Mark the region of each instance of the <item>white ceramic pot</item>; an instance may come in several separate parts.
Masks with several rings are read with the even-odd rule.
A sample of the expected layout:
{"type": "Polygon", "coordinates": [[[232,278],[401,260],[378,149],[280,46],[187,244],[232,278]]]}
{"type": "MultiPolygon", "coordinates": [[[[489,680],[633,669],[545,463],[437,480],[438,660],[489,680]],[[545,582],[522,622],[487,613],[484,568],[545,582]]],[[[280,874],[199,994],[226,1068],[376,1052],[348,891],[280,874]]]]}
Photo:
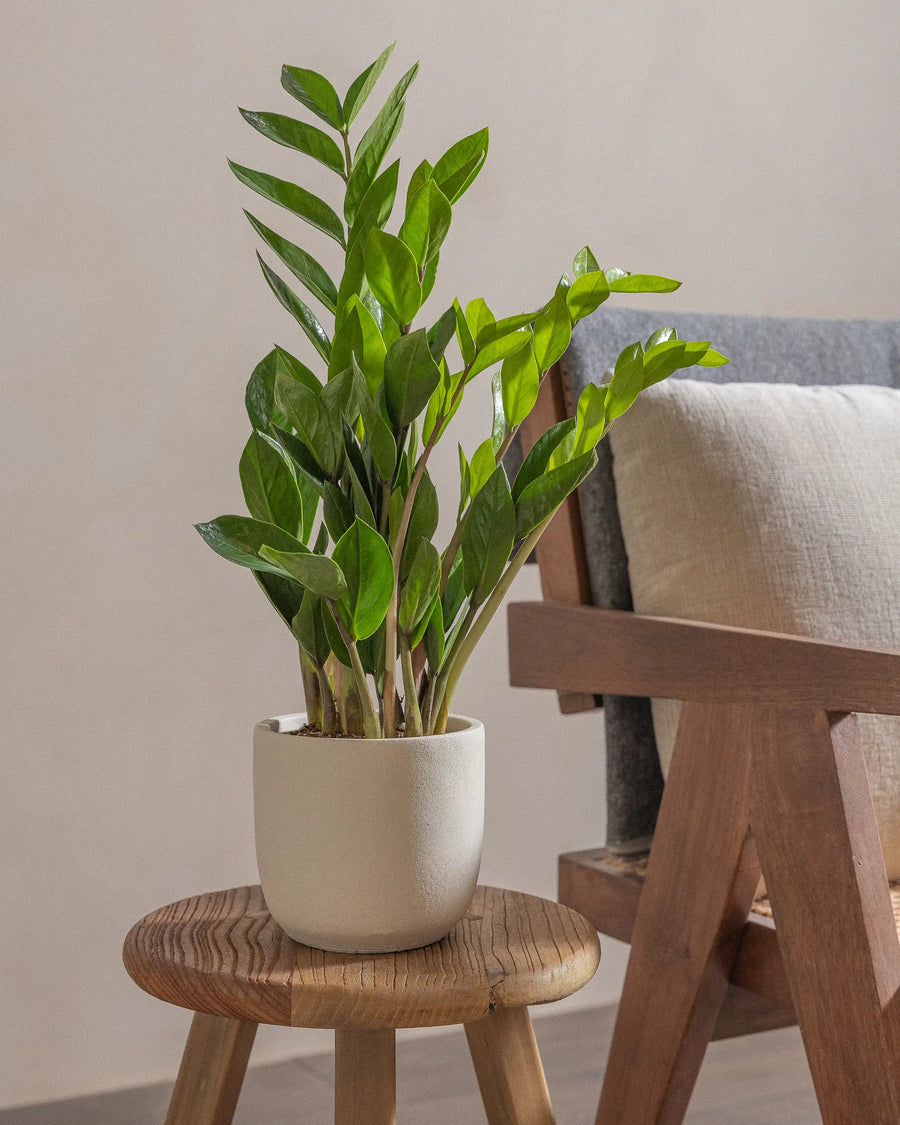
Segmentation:
{"type": "Polygon", "coordinates": [[[292,735],[306,724],[305,714],[281,716],[257,724],[254,733],[254,799],[257,860],[262,888],[272,916],[292,938],[304,944],[337,952],[387,952],[419,947],[441,939],[465,913],[475,890],[481,859],[484,812],[484,727],[479,721],[451,715],[445,735],[375,740],[292,735]]]}

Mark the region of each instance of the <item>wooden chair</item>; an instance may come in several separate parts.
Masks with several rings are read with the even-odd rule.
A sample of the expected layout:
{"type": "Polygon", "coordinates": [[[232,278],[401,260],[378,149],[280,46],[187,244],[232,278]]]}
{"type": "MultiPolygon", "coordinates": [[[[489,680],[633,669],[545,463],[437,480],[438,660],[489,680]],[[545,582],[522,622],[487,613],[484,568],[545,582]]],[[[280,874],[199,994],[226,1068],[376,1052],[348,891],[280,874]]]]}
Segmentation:
{"type": "MultiPolygon", "coordinates": [[[[610,836],[605,847],[559,857],[559,897],[607,934],[631,943],[632,949],[597,1118],[598,1125],[644,1125],[682,1122],[708,1041],[799,1023],[825,1125],[898,1125],[900,1112],[900,886],[889,888],[862,754],[857,744],[854,711],[900,715],[900,655],[790,636],[633,614],[608,450],[601,449],[602,462],[580,497],[570,498],[537,547],[545,602],[509,606],[510,668],[513,685],[557,689],[564,714],[605,705],[610,836]],[[669,776],[663,787],[649,714],[649,697],[685,700],[669,776]],[[770,897],[756,899],[761,870],[770,897]]],[[[696,379],[839,383],[865,371],[868,381],[899,385],[900,324],[782,321],[711,317],[680,317],[683,337],[708,339],[745,364],[686,373],[696,379]]],[[[594,317],[590,336],[577,337],[568,364],[548,377],[524,443],[571,413],[569,393],[629,343],[648,336],[660,317],[626,310],[594,317]]]]}

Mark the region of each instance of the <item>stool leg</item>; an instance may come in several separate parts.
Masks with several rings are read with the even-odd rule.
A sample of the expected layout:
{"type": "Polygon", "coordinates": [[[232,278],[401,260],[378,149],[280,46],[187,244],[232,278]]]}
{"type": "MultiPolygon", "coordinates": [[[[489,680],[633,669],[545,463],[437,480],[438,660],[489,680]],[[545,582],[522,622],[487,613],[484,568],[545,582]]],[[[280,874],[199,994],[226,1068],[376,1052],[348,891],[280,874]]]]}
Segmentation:
{"type": "Polygon", "coordinates": [[[194,1016],[164,1125],[230,1125],[240,1092],[247,1064],[258,1024],[197,1012],[194,1016]]]}
{"type": "Polygon", "coordinates": [[[395,1051],[395,1033],[393,1029],[380,1030],[335,1030],[335,1125],[396,1125],[395,1093],[396,1085],[395,1051]]]}
{"type": "Polygon", "coordinates": [[[486,1018],[464,1025],[489,1125],[554,1125],[555,1120],[531,1021],[526,1007],[496,1009],[486,1018]]]}

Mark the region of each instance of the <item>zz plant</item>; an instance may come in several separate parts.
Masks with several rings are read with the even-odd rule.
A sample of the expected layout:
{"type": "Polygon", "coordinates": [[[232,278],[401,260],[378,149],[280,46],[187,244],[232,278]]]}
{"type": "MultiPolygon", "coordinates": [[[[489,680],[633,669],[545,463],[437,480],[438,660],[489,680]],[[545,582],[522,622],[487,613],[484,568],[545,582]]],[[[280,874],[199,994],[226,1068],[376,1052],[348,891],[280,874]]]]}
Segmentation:
{"type": "Polygon", "coordinates": [[[568,348],[573,327],[614,293],[668,292],[680,285],[672,279],[600,268],[589,247],[582,249],[547,301],[531,312],[497,319],[482,298],[454,303],[428,325],[414,325],[432,289],[454,208],[481,170],[489,147],[486,128],[453,144],[433,165],[424,159],[410,175],[397,234],[386,231],[397,203],[399,160],[382,167],[403,122],[406,93],[417,72],[417,64],[404,74],[359,140],[351,144],[351,129],[391,55],[393,43],[352,84],[342,100],[326,78],[310,69],[283,67],[282,87],[331,131],[279,113],[239,111],[265,137],[323,163],[343,185],[343,216],[298,184],[230,162],[237,179],[267,200],[280,205],[338,244],[344,259],[339,283],[306,251],[246,212],[260,239],[325,311],[315,311],[258,255],[267,285],[303,330],[319,358],[319,374],[279,346],[255,367],[246,389],[246,405],[253,431],[240,459],[240,477],[249,516],[227,515],[195,526],[207,543],[224,558],[250,569],[298,643],[309,726],[326,734],[383,737],[442,732],[461,672],[515,577],[556,510],[597,464],[596,445],[643,390],[680,368],[728,362],[705,342],[680,341],[674,329],[665,328],[621,352],[607,385],[586,387],[574,417],[552,427],[535,443],[511,484],[502,460],[535,403],[542,380],[568,348]],[[434,542],[440,511],[428,464],[471,383],[479,377],[491,379],[494,410],[489,434],[469,457],[459,446],[460,493],[454,529],[442,551],[434,542]]]}

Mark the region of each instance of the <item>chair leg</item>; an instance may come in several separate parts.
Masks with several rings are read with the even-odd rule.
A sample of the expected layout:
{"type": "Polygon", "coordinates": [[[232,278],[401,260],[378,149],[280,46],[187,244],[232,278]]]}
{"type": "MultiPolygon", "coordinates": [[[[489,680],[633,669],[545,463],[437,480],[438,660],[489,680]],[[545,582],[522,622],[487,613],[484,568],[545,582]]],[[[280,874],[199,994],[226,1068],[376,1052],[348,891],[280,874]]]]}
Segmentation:
{"type": "Polygon", "coordinates": [[[395,1099],[396,1095],[395,1034],[393,1029],[376,1030],[336,1030],[335,1038],[335,1125],[358,1125],[363,1121],[368,1125],[396,1125],[395,1099]]]}
{"type": "Polygon", "coordinates": [[[759,865],[749,831],[749,784],[752,724],[748,707],[685,702],[682,709],[675,750],[664,793],[632,939],[632,947],[597,1116],[597,1125],[676,1125],[683,1120],[700,1067],[719,1014],[759,876],[759,865]]]}
{"type": "Polygon", "coordinates": [[[499,1008],[485,1018],[465,1025],[465,1030],[489,1125],[554,1125],[555,1120],[531,1021],[526,1007],[499,1008]]]}
{"type": "Polygon", "coordinates": [[[255,1023],[196,1012],[194,1016],[164,1125],[231,1125],[257,1027],[255,1023]]]}
{"type": "Polygon", "coordinates": [[[786,709],[761,715],[753,775],[752,821],[776,922],[776,929],[825,1125],[857,1121],[873,1125],[893,1125],[900,1120],[900,952],[864,759],[857,742],[855,717],[786,709]]]}

